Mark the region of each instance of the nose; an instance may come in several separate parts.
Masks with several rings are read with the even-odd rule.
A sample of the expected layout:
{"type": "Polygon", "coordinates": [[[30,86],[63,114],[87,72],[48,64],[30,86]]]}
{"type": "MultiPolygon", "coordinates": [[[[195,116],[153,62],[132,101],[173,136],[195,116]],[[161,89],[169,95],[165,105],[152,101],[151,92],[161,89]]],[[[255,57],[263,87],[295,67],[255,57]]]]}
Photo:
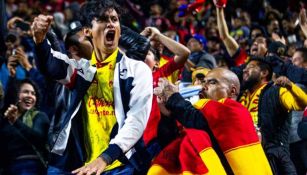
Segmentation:
{"type": "Polygon", "coordinates": [[[114,26],[112,22],[108,21],[107,26],[107,28],[113,28],[113,26],[114,26]]]}
{"type": "Polygon", "coordinates": [[[244,68],[243,71],[243,73],[247,73],[248,69],[249,68],[244,68]]]}
{"type": "Polygon", "coordinates": [[[208,89],[207,82],[205,81],[203,82],[202,83],[202,90],[207,91],[208,89]]]}
{"type": "Polygon", "coordinates": [[[111,18],[108,18],[107,23],[107,27],[112,28],[114,27],[114,23],[111,18]]]}

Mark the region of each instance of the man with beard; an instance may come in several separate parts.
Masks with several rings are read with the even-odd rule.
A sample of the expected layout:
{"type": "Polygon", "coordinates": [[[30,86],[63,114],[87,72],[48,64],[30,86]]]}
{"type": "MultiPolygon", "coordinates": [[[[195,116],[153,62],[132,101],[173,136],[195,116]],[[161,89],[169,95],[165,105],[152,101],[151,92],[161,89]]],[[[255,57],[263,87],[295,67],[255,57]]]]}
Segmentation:
{"type": "Polygon", "coordinates": [[[185,127],[190,128],[203,129],[209,134],[213,134],[212,142],[217,142],[218,146],[214,148],[219,155],[221,160],[226,157],[227,161],[231,168],[231,170],[228,169],[227,164],[223,163],[227,174],[272,174],[269,164],[260,143],[254,128],[249,112],[239,103],[234,100],[236,100],[240,90],[240,84],[237,76],[232,72],[226,69],[217,68],[212,70],[207,74],[202,83],[203,87],[200,94],[203,99],[199,100],[194,106],[183,98],[178,92],[178,90],[175,86],[163,79],[160,78],[159,87],[154,89],[155,93],[159,98],[161,105],[165,104],[166,109],[185,127]]]}
{"type": "Polygon", "coordinates": [[[254,124],[261,134],[262,144],[270,163],[273,172],[277,174],[296,174],[296,170],[290,158],[289,149],[289,144],[288,139],[291,119],[288,114],[289,111],[296,110],[303,110],[307,103],[307,96],[299,87],[294,84],[286,77],[279,77],[274,83],[270,82],[272,75],[272,69],[268,63],[262,58],[253,57],[249,62],[243,72],[243,85],[246,89],[240,98],[240,102],[248,109],[251,114],[254,124]]]}

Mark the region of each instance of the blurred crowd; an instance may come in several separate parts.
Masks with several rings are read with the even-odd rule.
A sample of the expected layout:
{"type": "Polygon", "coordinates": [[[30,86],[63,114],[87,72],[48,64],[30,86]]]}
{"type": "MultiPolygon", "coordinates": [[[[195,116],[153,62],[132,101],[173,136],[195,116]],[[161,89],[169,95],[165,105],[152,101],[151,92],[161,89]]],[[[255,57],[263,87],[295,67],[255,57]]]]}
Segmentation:
{"type": "Polygon", "coordinates": [[[88,174],[105,171],[103,174],[183,174],[187,172],[191,174],[289,174],[307,175],[307,51],[307,1],[301,0],[149,0],[114,0],[120,8],[108,1],[90,0],[86,1],[56,0],[0,0],[0,174],[18,174],[22,175],[47,174],[88,174]],[[101,37],[102,29],[97,27],[106,23],[106,32],[101,37]],[[106,123],[100,123],[104,116],[110,116],[106,123]],[[122,54],[128,61],[121,61],[122,54]],[[97,132],[111,136],[105,137],[97,132]],[[93,120],[92,115],[99,119],[93,120]],[[119,20],[120,26],[116,25],[119,20]]]}

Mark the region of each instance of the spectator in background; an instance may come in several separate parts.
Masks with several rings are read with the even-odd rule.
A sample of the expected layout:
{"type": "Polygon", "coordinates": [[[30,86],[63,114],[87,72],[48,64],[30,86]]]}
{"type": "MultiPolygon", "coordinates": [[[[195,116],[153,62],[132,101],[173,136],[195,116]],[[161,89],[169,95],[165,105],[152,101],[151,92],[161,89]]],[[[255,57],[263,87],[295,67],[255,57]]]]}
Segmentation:
{"type": "MultiPolygon", "coordinates": [[[[298,126],[303,117],[303,111],[292,111],[290,114],[291,119],[290,140],[289,138],[290,146],[290,155],[293,162],[299,175],[303,175],[307,173],[307,140],[303,139],[298,136],[298,126]]],[[[297,48],[292,58],[292,61],[295,66],[303,68],[307,71],[307,49],[305,48],[297,48]]],[[[301,84],[296,85],[303,89],[306,94],[307,90],[307,89],[305,85],[301,84]]]]}
{"type": "Polygon", "coordinates": [[[0,74],[0,78],[2,83],[5,90],[7,89],[7,84],[9,79],[9,75],[13,72],[16,79],[21,80],[25,78],[26,76],[26,71],[19,62],[19,60],[16,56],[17,54],[20,55],[19,53],[23,52],[24,54],[24,49],[22,45],[20,43],[20,38],[19,34],[15,31],[10,31],[12,32],[9,32],[6,38],[5,43],[7,48],[5,58],[6,58],[5,63],[1,65],[0,74]]]}
{"type": "Polygon", "coordinates": [[[305,68],[303,69],[307,70],[307,48],[300,48],[296,49],[296,50],[292,58],[292,61],[293,65],[297,66],[298,67],[305,68]]]}
{"type": "Polygon", "coordinates": [[[26,79],[17,83],[13,77],[11,77],[5,99],[5,105],[3,109],[4,115],[0,119],[0,133],[1,145],[0,143],[1,158],[4,163],[4,174],[13,175],[42,175],[46,174],[47,147],[46,147],[49,124],[49,120],[46,114],[40,111],[38,107],[40,95],[39,90],[31,80],[26,79]]]}
{"type": "Polygon", "coordinates": [[[249,41],[250,39],[249,43],[252,44],[252,43],[256,38],[261,36],[264,37],[266,36],[265,31],[262,26],[258,25],[253,25],[250,31],[249,41]]]}
{"type": "Polygon", "coordinates": [[[157,0],[154,0],[150,5],[150,16],[146,21],[146,26],[150,26],[158,28],[159,31],[163,32],[167,30],[171,25],[168,19],[162,16],[163,10],[161,6],[157,0]]]}
{"type": "Polygon", "coordinates": [[[190,69],[200,67],[211,69],[215,68],[217,66],[215,58],[204,50],[204,48],[205,42],[206,42],[204,37],[200,35],[196,34],[195,34],[188,40],[187,45],[187,46],[191,52],[191,54],[188,59],[184,69],[182,73],[182,77],[181,81],[183,82],[192,83],[192,70],[190,69]]]}
{"type": "Polygon", "coordinates": [[[54,19],[53,29],[56,34],[58,38],[62,39],[67,33],[68,32],[68,28],[65,24],[64,21],[65,23],[65,18],[63,13],[59,12],[55,12],[53,15],[54,19]]]}

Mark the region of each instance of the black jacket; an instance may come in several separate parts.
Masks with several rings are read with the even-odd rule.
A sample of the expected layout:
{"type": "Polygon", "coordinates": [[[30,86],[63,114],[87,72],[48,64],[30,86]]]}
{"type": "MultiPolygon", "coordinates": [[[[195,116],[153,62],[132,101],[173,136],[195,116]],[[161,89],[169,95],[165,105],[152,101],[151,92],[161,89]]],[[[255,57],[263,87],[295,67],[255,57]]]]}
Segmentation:
{"type": "Polygon", "coordinates": [[[280,87],[273,85],[273,82],[271,82],[263,89],[261,93],[259,98],[258,113],[259,118],[258,125],[260,126],[262,135],[262,143],[265,150],[267,146],[272,145],[289,145],[289,136],[291,120],[288,113],[284,108],[280,102],[280,97],[279,93],[280,87]]]}

